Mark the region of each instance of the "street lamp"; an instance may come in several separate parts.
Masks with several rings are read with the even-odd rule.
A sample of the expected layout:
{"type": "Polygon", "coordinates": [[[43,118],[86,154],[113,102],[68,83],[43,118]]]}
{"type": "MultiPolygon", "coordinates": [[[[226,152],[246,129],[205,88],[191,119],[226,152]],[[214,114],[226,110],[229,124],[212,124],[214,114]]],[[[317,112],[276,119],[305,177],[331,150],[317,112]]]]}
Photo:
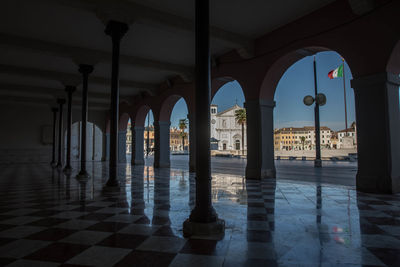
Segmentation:
{"type": "Polygon", "coordinates": [[[317,84],[317,77],[316,58],[314,54],[313,66],[314,76],[314,86],[315,96],[313,97],[309,95],[304,97],[303,101],[305,105],[309,106],[313,104],[315,101],[314,115],[315,113],[315,126],[316,148],[316,158],[314,162],[314,167],[318,168],[323,166],[322,165],[321,157],[320,138],[320,125],[319,110],[319,106],[322,106],[326,104],[326,97],[323,93],[318,93],[317,84]]]}
{"type": "Polygon", "coordinates": [[[321,157],[320,138],[320,129],[319,110],[319,106],[322,106],[326,104],[327,99],[325,95],[321,93],[317,93],[315,98],[309,95],[308,95],[303,98],[303,103],[307,106],[311,106],[314,102],[315,104],[315,128],[316,148],[316,158],[314,162],[314,167],[322,167],[321,157]]]}

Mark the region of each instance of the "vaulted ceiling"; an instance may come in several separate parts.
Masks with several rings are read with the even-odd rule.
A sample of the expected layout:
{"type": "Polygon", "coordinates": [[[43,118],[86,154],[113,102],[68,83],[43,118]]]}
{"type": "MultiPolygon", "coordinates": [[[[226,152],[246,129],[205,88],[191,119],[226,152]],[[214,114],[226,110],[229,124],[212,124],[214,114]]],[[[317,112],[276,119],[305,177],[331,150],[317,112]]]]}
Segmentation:
{"type": "MultiPolygon", "coordinates": [[[[85,63],[94,64],[96,70],[90,75],[89,96],[90,107],[108,108],[110,85],[111,42],[110,37],[104,34],[105,22],[111,18],[129,23],[130,29],[121,44],[121,61],[120,90],[122,98],[136,95],[142,92],[154,94],[159,84],[174,76],[180,76],[189,83],[193,78],[194,62],[194,0],[69,0],[3,0],[0,4],[0,94],[2,101],[11,101],[53,103],[55,98],[63,95],[65,84],[80,84],[81,76],[78,72],[78,64],[85,63]]],[[[211,5],[211,47],[213,56],[217,56],[235,49],[240,49],[248,52],[244,56],[251,57],[254,40],[263,35],[334,1],[330,0],[284,0],[276,1],[254,0],[212,0],[211,5]]]]}

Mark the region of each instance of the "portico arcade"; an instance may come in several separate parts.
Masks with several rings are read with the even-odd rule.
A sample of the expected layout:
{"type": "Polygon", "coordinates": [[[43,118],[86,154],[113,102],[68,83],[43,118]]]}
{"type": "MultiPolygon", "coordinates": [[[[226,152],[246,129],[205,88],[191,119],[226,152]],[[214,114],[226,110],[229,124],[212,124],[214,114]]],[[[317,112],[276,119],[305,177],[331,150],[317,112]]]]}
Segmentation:
{"type": "MultiPolygon", "coordinates": [[[[103,122],[97,123],[106,136],[102,142],[109,167],[108,181],[103,190],[119,190],[118,164],[124,163],[125,146],[121,141],[128,130],[133,130],[132,165],[143,165],[143,134],[146,115],[151,108],[154,115],[155,137],[154,168],[166,168],[170,167],[169,146],[170,115],[176,102],[182,96],[188,107],[190,146],[189,170],[196,173],[196,206],[184,227],[189,233],[221,231],[221,222],[213,209],[210,196],[211,184],[209,146],[209,111],[210,99],[223,84],[236,79],[243,89],[247,114],[247,155],[246,180],[274,179],[276,175],[274,159],[273,128],[274,92],[281,76],[295,61],[319,51],[334,50],[345,58],[352,70],[355,96],[358,139],[357,191],[392,194],[400,192],[400,128],[399,94],[400,54],[398,12],[400,5],[399,1],[385,1],[381,4],[364,9],[347,1],[328,1],[325,6],[319,1],[309,1],[309,8],[292,17],[289,13],[281,22],[267,25],[251,19],[253,11],[247,13],[243,23],[230,26],[210,15],[220,27],[210,26],[209,1],[197,0],[191,10],[181,7],[185,16],[167,13],[172,8],[144,6],[128,1],[120,5],[107,0],[98,6],[91,1],[69,1],[41,2],[40,8],[26,0],[26,10],[31,5],[38,13],[21,10],[10,0],[6,10],[0,13],[2,31],[0,39],[13,56],[6,57],[0,68],[4,75],[1,87],[18,90],[18,95],[4,92],[3,102],[42,102],[47,108],[48,124],[53,124],[51,106],[63,110],[66,85],[79,88],[72,96],[71,108],[63,114],[76,116],[85,124],[91,116],[103,122]],[[39,18],[41,13],[58,14],[51,25],[39,18]],[[12,18],[25,16],[28,21],[23,23],[12,18]],[[133,129],[126,129],[128,119],[132,121],[133,129]],[[198,224],[208,224],[211,228],[204,229],[198,224]],[[81,111],[79,115],[74,114],[73,109],[81,111]],[[381,143],[372,145],[377,139],[381,143]]],[[[63,140],[64,126],[61,122],[71,124],[73,120],[63,121],[64,115],[58,113],[58,139],[63,140]]],[[[87,178],[83,155],[79,179],[87,178]]],[[[65,167],[58,145],[58,168],[65,167]]],[[[4,143],[13,134],[5,126],[4,143]]],[[[28,117],[33,106],[22,106],[28,117]]],[[[36,153],[46,153],[50,164],[52,153],[48,150],[36,153]]],[[[280,6],[276,12],[284,12],[285,7],[280,6]]],[[[12,117],[2,125],[12,124],[12,117]]],[[[84,147],[86,138],[82,137],[84,147]]]]}

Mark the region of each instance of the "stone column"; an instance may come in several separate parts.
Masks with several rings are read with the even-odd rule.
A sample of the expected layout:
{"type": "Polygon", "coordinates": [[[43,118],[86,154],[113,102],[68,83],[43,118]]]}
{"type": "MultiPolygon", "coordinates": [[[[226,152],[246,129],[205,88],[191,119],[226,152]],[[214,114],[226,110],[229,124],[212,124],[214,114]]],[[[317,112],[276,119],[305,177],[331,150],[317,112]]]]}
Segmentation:
{"type": "Polygon", "coordinates": [[[262,133],[260,104],[260,100],[252,100],[248,101],[244,104],[246,111],[247,135],[247,154],[246,177],[248,179],[261,179],[262,159],[262,133]]]}
{"type": "Polygon", "coordinates": [[[119,131],[118,134],[118,163],[126,163],[126,131],[119,131]]]}
{"type": "Polygon", "coordinates": [[[112,62],[111,85],[111,96],[110,119],[110,149],[109,172],[109,178],[106,185],[109,187],[115,187],[119,186],[118,179],[118,172],[117,168],[118,158],[118,131],[119,109],[119,68],[120,46],[120,42],[122,38],[128,30],[128,25],[120,22],[111,20],[108,23],[104,32],[111,37],[112,41],[112,62]]]}
{"type": "Polygon", "coordinates": [[[400,192],[400,125],[399,99],[399,91],[400,81],[399,76],[391,73],[382,73],[378,74],[354,79],[351,83],[355,93],[357,137],[358,161],[358,170],[356,178],[357,190],[365,192],[376,193],[396,193],[400,192]]]}
{"type": "Polygon", "coordinates": [[[249,179],[274,178],[276,174],[274,162],[273,117],[273,109],[275,106],[275,102],[266,100],[250,100],[245,103],[247,123],[246,131],[247,129],[247,155],[246,178],[249,179]]]}
{"type": "Polygon", "coordinates": [[[105,149],[105,160],[108,161],[109,161],[110,151],[110,133],[106,133],[105,136],[105,144],[106,142],[105,149]]]}
{"type": "Polygon", "coordinates": [[[135,165],[135,149],[136,145],[135,141],[136,139],[135,135],[136,136],[135,128],[131,123],[131,128],[129,129],[131,132],[131,165],[135,165]]]}
{"type": "Polygon", "coordinates": [[[196,134],[195,127],[195,120],[193,112],[188,114],[189,126],[189,172],[195,172],[196,170],[196,165],[195,156],[196,152],[195,147],[196,149],[195,140],[195,132],[196,134]]]}
{"type": "Polygon", "coordinates": [[[82,89],[82,118],[81,141],[81,168],[77,178],[82,179],[88,179],[89,175],[86,169],[86,154],[87,146],[86,144],[87,134],[88,102],[88,80],[89,74],[93,72],[93,66],[84,64],[79,65],[79,72],[82,73],[83,78],[82,89]]]}
{"type": "Polygon", "coordinates": [[[210,78],[210,63],[209,16],[209,0],[195,0],[195,43],[196,47],[195,62],[195,104],[196,134],[196,204],[189,217],[183,224],[183,230],[184,236],[200,235],[205,236],[223,237],[225,225],[224,221],[218,219],[218,217],[212,205],[211,194],[211,173],[210,150],[210,89],[211,85],[210,78]]]}
{"type": "Polygon", "coordinates": [[[57,99],[57,103],[59,104],[59,120],[58,139],[58,159],[57,168],[61,170],[63,165],[62,162],[62,153],[63,135],[63,106],[65,103],[66,102],[65,99],[57,99]]]}
{"type": "Polygon", "coordinates": [[[52,152],[52,157],[51,166],[54,167],[56,166],[55,156],[56,152],[56,131],[57,115],[58,109],[56,108],[52,108],[53,116],[53,135],[52,152]]]}
{"type": "Polygon", "coordinates": [[[144,132],[145,128],[143,127],[134,126],[134,136],[135,134],[134,143],[134,148],[132,152],[133,162],[134,165],[144,165],[144,132]]]}
{"type": "Polygon", "coordinates": [[[66,86],[66,91],[68,95],[68,99],[67,118],[67,146],[66,165],[63,171],[68,174],[70,174],[72,170],[71,164],[71,138],[72,134],[71,130],[72,126],[72,95],[76,88],[75,86],[66,86]]]}
{"type": "Polygon", "coordinates": [[[154,143],[155,141],[154,154],[154,167],[157,168],[166,168],[170,167],[170,122],[168,121],[155,121],[154,124],[155,138],[154,143]]]}
{"type": "Polygon", "coordinates": [[[261,178],[276,178],[276,172],[274,158],[274,132],[273,115],[273,111],[275,106],[275,102],[271,100],[260,100],[261,125],[261,144],[262,148],[261,152],[262,158],[261,178]]]}

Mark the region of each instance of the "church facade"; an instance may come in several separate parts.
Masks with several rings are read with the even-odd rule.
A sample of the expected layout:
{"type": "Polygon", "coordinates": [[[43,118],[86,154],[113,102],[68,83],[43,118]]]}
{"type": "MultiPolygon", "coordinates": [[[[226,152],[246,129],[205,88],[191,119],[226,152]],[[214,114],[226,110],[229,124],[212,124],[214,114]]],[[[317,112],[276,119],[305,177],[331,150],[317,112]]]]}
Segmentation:
{"type": "MultiPolygon", "coordinates": [[[[215,150],[225,151],[230,152],[237,154],[242,150],[242,126],[238,124],[235,118],[235,111],[243,108],[236,104],[234,106],[218,113],[218,105],[210,105],[211,123],[210,127],[211,129],[211,139],[216,139],[218,145],[215,146],[215,150]]],[[[244,150],[247,151],[246,129],[246,125],[244,125],[244,150]]]]}

